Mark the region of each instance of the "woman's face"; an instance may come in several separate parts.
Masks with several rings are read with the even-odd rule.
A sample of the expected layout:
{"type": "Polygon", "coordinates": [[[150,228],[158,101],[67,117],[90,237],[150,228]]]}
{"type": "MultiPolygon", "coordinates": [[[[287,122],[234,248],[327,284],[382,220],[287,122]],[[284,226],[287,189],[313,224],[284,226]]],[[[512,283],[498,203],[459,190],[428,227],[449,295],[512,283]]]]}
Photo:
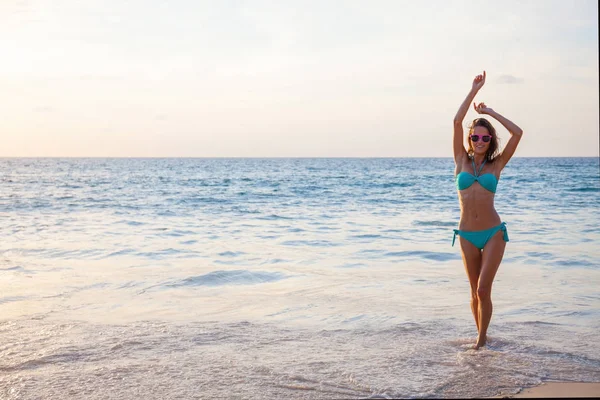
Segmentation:
{"type": "Polygon", "coordinates": [[[470,144],[475,154],[480,155],[485,155],[490,145],[492,137],[489,132],[487,128],[482,126],[476,126],[473,130],[472,134],[469,138],[470,144]]]}

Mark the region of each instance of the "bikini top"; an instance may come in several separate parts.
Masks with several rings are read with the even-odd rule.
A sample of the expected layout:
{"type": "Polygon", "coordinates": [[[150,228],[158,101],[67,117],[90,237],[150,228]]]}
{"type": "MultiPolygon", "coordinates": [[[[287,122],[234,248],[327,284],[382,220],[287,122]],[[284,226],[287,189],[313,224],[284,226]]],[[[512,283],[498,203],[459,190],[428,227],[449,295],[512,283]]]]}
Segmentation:
{"type": "Polygon", "coordinates": [[[494,174],[488,173],[480,175],[482,169],[485,164],[486,160],[485,159],[478,171],[476,171],[475,166],[474,160],[472,159],[473,170],[475,173],[475,175],[464,171],[459,173],[456,177],[456,183],[458,190],[463,190],[468,188],[476,181],[484,188],[495,194],[498,181],[494,174]]]}

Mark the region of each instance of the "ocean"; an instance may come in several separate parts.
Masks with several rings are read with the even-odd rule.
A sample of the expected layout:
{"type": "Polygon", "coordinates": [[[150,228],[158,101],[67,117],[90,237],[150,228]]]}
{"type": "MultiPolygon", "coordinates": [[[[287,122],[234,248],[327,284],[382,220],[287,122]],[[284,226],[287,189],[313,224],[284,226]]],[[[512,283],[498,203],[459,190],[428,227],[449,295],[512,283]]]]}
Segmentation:
{"type": "Polygon", "coordinates": [[[478,351],[472,349],[477,333],[470,309],[470,291],[458,244],[452,247],[452,236],[460,215],[452,158],[183,158],[147,159],[1,158],[0,169],[0,399],[206,399],[210,398],[277,399],[457,398],[508,395],[546,380],[600,382],[600,166],[598,158],[513,158],[502,173],[495,198],[496,209],[507,226],[510,240],[493,286],[494,313],[488,332],[488,346],[478,351]]]}

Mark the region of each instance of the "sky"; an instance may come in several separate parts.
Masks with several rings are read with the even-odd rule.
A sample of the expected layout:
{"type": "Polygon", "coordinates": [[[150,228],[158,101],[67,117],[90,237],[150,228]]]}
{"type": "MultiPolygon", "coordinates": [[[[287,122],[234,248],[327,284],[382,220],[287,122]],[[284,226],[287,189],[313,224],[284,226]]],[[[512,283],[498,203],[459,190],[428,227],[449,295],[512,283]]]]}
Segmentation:
{"type": "MultiPolygon", "coordinates": [[[[488,81],[475,98],[523,128],[524,134],[515,157],[599,156],[599,118],[598,7],[595,0],[464,1],[342,0],[205,1],[191,0],[0,0],[0,157],[452,157],[453,117],[469,91],[474,77],[485,69],[488,81]]],[[[492,119],[503,145],[511,135],[500,123],[492,119]]],[[[471,108],[464,121],[465,128],[478,114],[471,108]]]]}

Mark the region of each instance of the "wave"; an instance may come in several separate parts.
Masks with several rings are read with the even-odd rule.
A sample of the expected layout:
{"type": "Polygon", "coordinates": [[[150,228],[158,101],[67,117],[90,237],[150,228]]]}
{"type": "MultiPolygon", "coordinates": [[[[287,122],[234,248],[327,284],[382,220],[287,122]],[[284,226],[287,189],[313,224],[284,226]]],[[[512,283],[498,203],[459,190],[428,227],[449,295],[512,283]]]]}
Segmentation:
{"type": "Polygon", "coordinates": [[[455,227],[459,224],[457,222],[445,221],[422,221],[416,220],[418,221],[413,221],[413,225],[420,226],[431,226],[450,227],[455,227]]]}
{"type": "Polygon", "coordinates": [[[358,235],[350,236],[350,238],[355,239],[375,239],[382,238],[382,236],[377,234],[361,234],[363,235],[358,235]]]}
{"type": "Polygon", "coordinates": [[[189,277],[179,281],[164,285],[167,287],[181,287],[204,286],[242,285],[249,285],[273,282],[288,278],[290,276],[277,272],[238,270],[225,271],[227,270],[217,270],[204,275],[189,277]]]}
{"type": "Polygon", "coordinates": [[[418,258],[437,261],[441,261],[460,260],[460,256],[456,253],[441,252],[419,251],[404,251],[402,252],[391,252],[384,254],[385,257],[400,258],[418,258]]]}
{"type": "Polygon", "coordinates": [[[218,255],[222,257],[237,257],[245,254],[247,253],[241,252],[226,251],[218,254],[218,255]]]}
{"type": "Polygon", "coordinates": [[[295,218],[283,216],[275,214],[270,214],[272,215],[257,217],[256,219],[262,220],[266,220],[270,221],[275,220],[292,220],[295,218]]]}
{"type": "Polygon", "coordinates": [[[287,240],[289,241],[282,242],[281,245],[288,246],[298,246],[319,247],[328,247],[341,246],[341,244],[325,240],[287,240]]]}

